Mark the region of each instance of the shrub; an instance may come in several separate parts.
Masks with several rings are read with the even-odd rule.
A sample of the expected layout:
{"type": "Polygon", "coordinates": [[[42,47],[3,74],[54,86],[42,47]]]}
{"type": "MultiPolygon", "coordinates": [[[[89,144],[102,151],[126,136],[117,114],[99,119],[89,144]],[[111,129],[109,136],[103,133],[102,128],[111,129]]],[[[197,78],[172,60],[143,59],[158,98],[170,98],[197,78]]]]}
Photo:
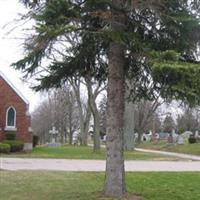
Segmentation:
{"type": "Polygon", "coordinates": [[[189,139],[188,137],[188,142],[191,144],[193,144],[197,142],[195,137],[193,136],[195,135],[190,135],[189,139]]]}
{"type": "Polygon", "coordinates": [[[35,135],[33,135],[33,147],[36,147],[38,144],[39,140],[39,136],[35,135]]]}
{"type": "Polygon", "coordinates": [[[15,140],[4,140],[3,143],[5,144],[9,144],[10,146],[10,152],[18,152],[22,151],[24,146],[24,142],[23,141],[15,140]]]}
{"type": "Polygon", "coordinates": [[[0,153],[9,153],[11,148],[12,147],[8,144],[6,144],[0,143],[0,153]]]}
{"type": "Polygon", "coordinates": [[[16,138],[16,133],[14,132],[6,132],[5,135],[6,140],[15,140],[16,138]]]}

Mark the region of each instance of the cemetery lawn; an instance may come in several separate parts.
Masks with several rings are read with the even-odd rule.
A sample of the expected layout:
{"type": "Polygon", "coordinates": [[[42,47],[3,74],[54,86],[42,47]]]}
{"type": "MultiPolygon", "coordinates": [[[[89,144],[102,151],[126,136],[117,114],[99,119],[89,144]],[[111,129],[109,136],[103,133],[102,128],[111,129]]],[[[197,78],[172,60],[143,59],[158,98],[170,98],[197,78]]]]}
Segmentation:
{"type": "Polygon", "coordinates": [[[139,148],[149,149],[156,150],[166,151],[180,153],[190,154],[195,155],[199,155],[200,157],[200,143],[191,144],[187,143],[183,145],[177,145],[173,144],[169,145],[165,142],[161,141],[156,144],[152,143],[144,143],[137,146],[139,148]]]}
{"type": "MultiPolygon", "coordinates": [[[[103,187],[104,177],[104,173],[92,173],[52,172],[28,172],[20,171],[16,172],[0,171],[0,185],[1,191],[0,200],[25,200],[29,199],[34,200],[56,200],[54,199],[63,200],[110,200],[112,199],[103,197],[101,192],[103,187]]],[[[200,199],[199,185],[200,179],[200,173],[159,173],[144,172],[140,173],[127,173],[126,180],[128,192],[142,197],[143,200],[198,200],[200,199]]]]}
{"type": "MultiPolygon", "coordinates": [[[[2,156],[9,157],[30,158],[48,158],[67,159],[75,159],[96,160],[104,160],[106,157],[106,152],[105,148],[101,148],[101,152],[97,153],[93,153],[92,147],[71,146],[65,146],[56,148],[48,147],[35,147],[31,153],[23,153],[9,154],[5,154],[2,156]]],[[[125,159],[128,160],[177,160],[176,158],[172,157],[155,154],[149,153],[145,153],[134,151],[128,151],[130,152],[125,152],[125,159]]]]}

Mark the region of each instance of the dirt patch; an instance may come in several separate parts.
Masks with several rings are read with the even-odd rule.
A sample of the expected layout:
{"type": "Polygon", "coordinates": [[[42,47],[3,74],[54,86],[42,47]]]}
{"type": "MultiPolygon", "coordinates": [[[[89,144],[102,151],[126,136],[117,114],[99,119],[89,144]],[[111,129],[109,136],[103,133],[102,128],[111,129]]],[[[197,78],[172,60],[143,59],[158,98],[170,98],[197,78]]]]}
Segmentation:
{"type": "Polygon", "coordinates": [[[143,200],[143,198],[141,196],[129,193],[127,193],[121,198],[114,198],[108,197],[104,195],[101,193],[99,193],[98,196],[99,197],[98,200],[143,200]]]}

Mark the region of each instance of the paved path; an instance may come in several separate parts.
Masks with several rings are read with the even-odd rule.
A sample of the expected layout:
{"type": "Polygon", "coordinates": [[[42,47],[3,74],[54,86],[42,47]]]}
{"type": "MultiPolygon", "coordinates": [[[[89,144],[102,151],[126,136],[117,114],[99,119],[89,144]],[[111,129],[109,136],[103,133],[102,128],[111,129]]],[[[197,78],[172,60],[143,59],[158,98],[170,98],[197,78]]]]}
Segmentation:
{"type": "MultiPolygon", "coordinates": [[[[197,156],[189,154],[177,153],[171,152],[161,151],[155,150],[145,149],[139,148],[135,148],[136,151],[147,153],[152,153],[164,155],[170,156],[178,158],[182,158],[184,159],[196,161],[200,161],[200,156],[197,156]]],[[[105,148],[105,145],[100,146],[103,148],[105,148]]],[[[88,145],[91,146],[93,145],[88,145]]]]}
{"type": "MultiPolygon", "coordinates": [[[[33,159],[13,158],[0,158],[0,169],[7,170],[36,170],[59,171],[94,171],[98,172],[106,170],[105,169],[105,161],[101,160],[76,160],[54,159],[33,159]]],[[[189,161],[126,161],[125,164],[126,171],[200,171],[200,163],[199,161],[193,162],[189,161]]]]}
{"type": "Polygon", "coordinates": [[[180,153],[168,152],[164,151],[152,150],[147,149],[135,148],[136,152],[137,151],[148,153],[162,154],[163,155],[172,156],[174,157],[187,159],[191,160],[200,161],[200,156],[198,156],[187,154],[180,153]]]}

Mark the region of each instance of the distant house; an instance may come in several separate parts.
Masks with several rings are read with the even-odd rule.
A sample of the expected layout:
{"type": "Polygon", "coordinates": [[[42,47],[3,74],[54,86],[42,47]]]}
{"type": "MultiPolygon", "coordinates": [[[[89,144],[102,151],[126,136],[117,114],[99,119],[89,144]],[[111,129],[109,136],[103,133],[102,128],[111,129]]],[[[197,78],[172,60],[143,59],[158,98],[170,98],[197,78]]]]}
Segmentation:
{"type": "Polygon", "coordinates": [[[31,120],[29,112],[29,104],[27,100],[21,93],[5,76],[1,71],[0,74],[0,141],[2,141],[5,137],[5,133],[15,132],[16,134],[16,138],[25,142],[24,149],[26,150],[31,150],[32,148],[32,134],[30,124],[31,124],[31,120]]]}

